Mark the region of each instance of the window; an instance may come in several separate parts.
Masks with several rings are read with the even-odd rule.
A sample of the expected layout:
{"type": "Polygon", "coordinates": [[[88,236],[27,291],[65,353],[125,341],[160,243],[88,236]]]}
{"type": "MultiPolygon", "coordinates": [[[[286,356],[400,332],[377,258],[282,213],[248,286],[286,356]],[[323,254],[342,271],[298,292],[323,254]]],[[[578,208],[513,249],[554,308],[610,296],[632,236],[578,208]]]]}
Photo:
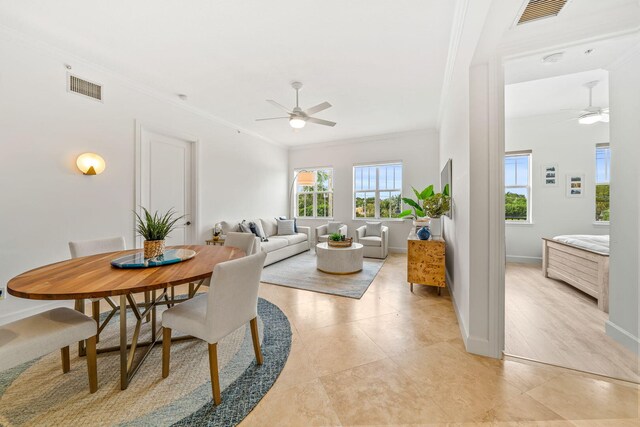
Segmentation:
{"type": "Polygon", "coordinates": [[[596,215],[596,221],[601,222],[608,222],[610,213],[609,195],[610,189],[610,148],[609,144],[598,144],[596,147],[596,177],[595,181],[596,185],[595,209],[596,215]]]}
{"type": "Polygon", "coordinates": [[[402,176],[402,165],[398,163],[391,164],[383,164],[355,166],[353,170],[354,178],[354,218],[369,218],[380,219],[397,218],[401,210],[402,176]]]}
{"type": "Polygon", "coordinates": [[[329,168],[315,169],[307,169],[309,168],[296,171],[296,194],[297,208],[295,214],[296,217],[307,218],[329,218],[333,217],[333,169],[329,168]],[[314,181],[311,185],[298,185],[300,171],[307,171],[312,173],[314,181]]]}
{"type": "Polygon", "coordinates": [[[513,152],[505,154],[505,218],[507,222],[531,222],[531,152],[513,152]]]}

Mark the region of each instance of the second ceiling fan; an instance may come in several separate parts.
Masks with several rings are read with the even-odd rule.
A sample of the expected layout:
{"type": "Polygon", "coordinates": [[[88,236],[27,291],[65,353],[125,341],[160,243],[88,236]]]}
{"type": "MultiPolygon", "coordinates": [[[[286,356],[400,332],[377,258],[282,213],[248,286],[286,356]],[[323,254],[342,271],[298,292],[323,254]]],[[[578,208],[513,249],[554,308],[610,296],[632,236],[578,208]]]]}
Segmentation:
{"type": "Polygon", "coordinates": [[[296,93],[296,104],[294,108],[290,110],[277,102],[273,100],[267,100],[269,103],[286,112],[288,116],[277,117],[256,119],[256,121],[274,120],[281,119],[288,119],[291,127],[295,129],[303,128],[306,124],[308,122],[332,127],[336,125],[336,122],[321,119],[310,116],[333,106],[328,102],[324,102],[313,107],[303,110],[299,106],[299,90],[302,88],[303,84],[299,82],[293,82],[291,85],[296,93]]]}

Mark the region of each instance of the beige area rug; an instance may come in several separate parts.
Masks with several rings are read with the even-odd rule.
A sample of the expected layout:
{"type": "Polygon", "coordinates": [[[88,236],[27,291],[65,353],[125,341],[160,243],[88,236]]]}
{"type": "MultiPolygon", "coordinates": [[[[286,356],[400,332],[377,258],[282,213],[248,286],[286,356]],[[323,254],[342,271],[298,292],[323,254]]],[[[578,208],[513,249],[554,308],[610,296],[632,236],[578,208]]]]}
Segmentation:
{"type": "MultiPolygon", "coordinates": [[[[161,344],[155,346],[126,390],[120,390],[119,352],[98,355],[99,390],[93,394],[89,394],[86,360],[77,356],[77,345],[71,348],[71,372],[62,374],[60,353],[56,352],[4,372],[0,373],[0,426],[24,425],[43,426],[89,425],[94,426],[130,425],[134,426],[185,425],[235,425],[243,419],[272,385],[286,362],[291,342],[291,330],[286,316],[274,305],[261,299],[259,303],[259,328],[265,362],[261,367],[256,364],[248,325],[239,329],[221,341],[218,346],[220,377],[223,403],[215,408],[212,403],[207,344],[199,340],[180,341],[172,343],[170,376],[163,380],[161,376],[161,344]]],[[[101,334],[99,347],[118,345],[119,318],[115,315],[110,324],[101,334]]],[[[142,327],[142,341],[150,337],[150,323],[142,327]]],[[[133,323],[129,328],[129,338],[133,332],[133,323]]]]}

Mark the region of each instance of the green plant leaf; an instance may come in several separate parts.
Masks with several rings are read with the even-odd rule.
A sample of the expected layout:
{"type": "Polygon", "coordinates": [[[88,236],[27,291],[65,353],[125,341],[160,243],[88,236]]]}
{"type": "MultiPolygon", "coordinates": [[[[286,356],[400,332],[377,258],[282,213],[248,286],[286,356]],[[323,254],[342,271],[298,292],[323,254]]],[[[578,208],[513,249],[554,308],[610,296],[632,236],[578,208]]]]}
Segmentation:
{"type": "Polygon", "coordinates": [[[428,199],[434,195],[434,186],[432,185],[430,185],[424,189],[420,194],[419,199],[425,200],[428,199]]]}
{"type": "Polygon", "coordinates": [[[421,193],[413,187],[412,188],[412,189],[415,195],[417,200],[421,200],[421,193]]]}
{"type": "Polygon", "coordinates": [[[443,195],[445,196],[449,196],[449,184],[446,184],[442,192],[443,195]]]}
{"type": "Polygon", "coordinates": [[[406,209],[408,210],[403,211],[397,215],[399,216],[397,217],[404,217],[410,215],[411,215],[415,212],[410,209],[406,209]]]}

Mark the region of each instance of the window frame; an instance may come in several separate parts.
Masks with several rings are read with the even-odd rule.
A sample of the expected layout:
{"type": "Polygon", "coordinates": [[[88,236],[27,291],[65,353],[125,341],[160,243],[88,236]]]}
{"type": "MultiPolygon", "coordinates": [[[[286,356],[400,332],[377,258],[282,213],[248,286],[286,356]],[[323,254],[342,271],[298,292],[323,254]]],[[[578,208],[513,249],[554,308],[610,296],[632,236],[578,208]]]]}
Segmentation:
{"type": "Polygon", "coordinates": [[[334,184],[334,171],[333,167],[330,166],[326,167],[319,167],[297,168],[293,170],[294,176],[294,194],[293,196],[294,210],[293,214],[295,219],[322,219],[333,220],[334,209],[333,198],[335,185],[334,184]],[[297,178],[298,174],[303,171],[313,172],[317,174],[318,171],[330,171],[330,191],[318,191],[314,185],[314,191],[306,191],[300,192],[298,191],[297,178]],[[298,196],[302,194],[313,194],[313,216],[300,216],[298,206],[298,196]],[[318,201],[318,194],[330,194],[331,202],[331,216],[317,216],[318,201]]]}
{"type": "MultiPolygon", "coordinates": [[[[523,188],[527,189],[527,216],[526,220],[508,220],[506,217],[504,218],[505,224],[512,225],[529,225],[533,224],[533,190],[532,181],[533,161],[532,150],[520,150],[516,151],[505,152],[504,160],[508,157],[526,157],[528,161],[528,170],[527,185],[515,185],[507,186],[505,177],[504,186],[505,189],[504,196],[507,192],[506,190],[512,188],[523,188]]],[[[503,171],[506,177],[506,169],[503,171]]],[[[505,168],[504,161],[503,163],[503,168],[505,168]]],[[[516,176],[516,183],[517,181],[517,174],[516,176]]],[[[516,175],[517,173],[517,167],[516,169],[516,175]]]]}
{"type": "MultiPolygon", "coordinates": [[[[382,162],[368,163],[358,164],[354,164],[352,168],[352,220],[357,221],[368,221],[372,220],[381,221],[403,221],[403,218],[380,217],[380,201],[381,203],[380,193],[389,192],[399,192],[401,198],[403,193],[403,188],[384,189],[380,189],[380,167],[389,166],[399,166],[401,170],[400,173],[400,179],[401,185],[404,185],[403,177],[404,173],[404,167],[402,161],[386,161],[382,162]],[[363,190],[356,190],[356,168],[365,168],[367,167],[375,167],[376,172],[375,189],[363,190]],[[357,217],[355,213],[356,209],[356,195],[359,193],[374,193],[374,217],[357,217]]],[[[402,209],[402,200],[400,203],[400,209],[402,209]]],[[[395,184],[395,175],[394,177],[394,186],[395,184]]]]}
{"type": "MultiPolygon", "coordinates": [[[[594,176],[594,203],[597,203],[597,186],[604,184],[609,185],[609,190],[610,192],[611,185],[610,181],[611,177],[611,150],[610,143],[608,142],[606,143],[600,143],[596,144],[596,149],[594,155],[595,171],[594,176]],[[597,158],[598,149],[602,149],[600,148],[605,148],[609,151],[607,169],[607,174],[609,178],[609,181],[598,181],[597,164],[598,156],[597,158]]],[[[597,219],[595,209],[594,205],[594,225],[609,225],[611,221],[602,221],[597,219]]],[[[609,199],[609,210],[610,208],[610,197],[609,199]]]]}

